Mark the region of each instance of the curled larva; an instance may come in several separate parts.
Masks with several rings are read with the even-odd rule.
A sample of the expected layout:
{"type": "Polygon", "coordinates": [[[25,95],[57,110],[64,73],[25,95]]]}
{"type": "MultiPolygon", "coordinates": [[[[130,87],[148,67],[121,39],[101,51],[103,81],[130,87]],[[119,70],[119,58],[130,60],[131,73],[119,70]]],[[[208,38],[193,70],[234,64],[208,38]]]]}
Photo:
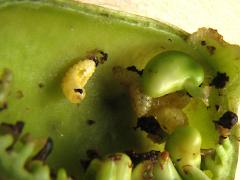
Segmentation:
{"type": "Polygon", "coordinates": [[[68,70],[65,75],[62,82],[62,89],[64,94],[68,100],[72,103],[80,103],[84,98],[86,94],[84,87],[89,79],[93,74],[94,73],[96,68],[96,64],[93,60],[87,59],[80,61],[68,70]]]}
{"type": "Polygon", "coordinates": [[[139,74],[135,73],[137,72],[130,71],[122,67],[118,66],[114,67],[113,68],[113,74],[114,78],[120,82],[120,83],[128,88],[129,94],[131,99],[131,103],[134,110],[137,116],[137,117],[141,117],[145,115],[150,110],[151,106],[152,98],[142,93],[140,89],[139,78],[139,74]]]}

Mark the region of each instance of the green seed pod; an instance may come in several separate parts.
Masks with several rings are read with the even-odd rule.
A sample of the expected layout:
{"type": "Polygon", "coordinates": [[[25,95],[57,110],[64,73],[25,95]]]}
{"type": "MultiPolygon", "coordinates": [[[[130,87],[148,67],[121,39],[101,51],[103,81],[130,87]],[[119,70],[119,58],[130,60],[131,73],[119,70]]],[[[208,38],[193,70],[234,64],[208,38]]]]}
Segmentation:
{"type": "Polygon", "coordinates": [[[186,165],[192,165],[190,166],[200,167],[201,159],[200,149],[201,145],[201,137],[199,132],[195,129],[189,126],[185,126],[177,128],[171,135],[170,135],[168,140],[167,140],[165,149],[170,153],[171,160],[178,166],[176,167],[181,168],[186,165]]]}
{"type": "Polygon", "coordinates": [[[102,160],[96,159],[92,161],[86,173],[85,180],[130,180],[131,178],[132,168],[132,164],[131,159],[126,155],[121,153],[117,153],[115,154],[107,156],[104,160],[102,160]]]}
{"type": "Polygon", "coordinates": [[[167,51],[159,54],[149,61],[144,70],[142,78],[142,86],[144,93],[152,97],[158,97],[184,89],[186,84],[192,89],[195,87],[197,88],[204,80],[204,72],[202,67],[190,56],[182,52],[174,51],[167,51]]]}

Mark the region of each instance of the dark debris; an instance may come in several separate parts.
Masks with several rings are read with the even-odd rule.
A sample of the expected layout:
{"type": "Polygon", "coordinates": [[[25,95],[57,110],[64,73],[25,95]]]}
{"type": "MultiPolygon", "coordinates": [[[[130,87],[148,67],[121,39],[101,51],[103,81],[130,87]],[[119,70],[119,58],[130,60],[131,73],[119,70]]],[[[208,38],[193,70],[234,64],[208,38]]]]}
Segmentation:
{"type": "Polygon", "coordinates": [[[134,166],[135,166],[139,163],[145,160],[149,160],[153,162],[156,162],[157,161],[160,154],[160,151],[154,151],[154,150],[147,152],[142,153],[138,153],[134,151],[131,150],[129,151],[124,152],[130,157],[132,161],[134,166]]]}
{"type": "Polygon", "coordinates": [[[226,84],[229,80],[229,75],[228,77],[226,73],[223,73],[217,72],[217,75],[215,76],[210,84],[210,86],[215,86],[215,88],[219,89],[224,88],[226,84]]]}
{"type": "Polygon", "coordinates": [[[44,146],[33,158],[33,160],[37,160],[46,161],[48,157],[52,151],[53,147],[53,140],[50,138],[48,138],[44,146]]]}
{"type": "Polygon", "coordinates": [[[135,72],[141,76],[143,74],[143,70],[139,70],[135,67],[137,66],[130,66],[126,68],[128,69],[127,70],[134,72],[135,72]]]}

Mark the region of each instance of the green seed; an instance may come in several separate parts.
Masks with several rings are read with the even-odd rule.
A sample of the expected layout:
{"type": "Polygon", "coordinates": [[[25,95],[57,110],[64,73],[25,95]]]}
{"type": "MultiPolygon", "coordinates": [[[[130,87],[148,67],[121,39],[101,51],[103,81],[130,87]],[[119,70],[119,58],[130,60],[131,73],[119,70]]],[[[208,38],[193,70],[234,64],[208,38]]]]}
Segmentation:
{"type": "MultiPolygon", "coordinates": [[[[159,97],[180,90],[190,87],[192,93],[194,90],[194,86],[199,92],[198,86],[203,82],[204,78],[204,72],[202,67],[190,56],[182,52],[176,51],[167,51],[159,54],[149,61],[144,70],[142,78],[142,84],[143,92],[148,95],[152,97],[159,97]]],[[[196,93],[194,94],[200,94],[196,93]]]]}
{"type": "Polygon", "coordinates": [[[201,159],[200,149],[201,147],[201,138],[200,134],[196,129],[189,126],[182,126],[184,127],[179,127],[170,135],[168,140],[167,140],[165,149],[170,153],[170,156],[173,162],[180,168],[186,165],[192,165],[190,166],[200,167],[201,159]]]}

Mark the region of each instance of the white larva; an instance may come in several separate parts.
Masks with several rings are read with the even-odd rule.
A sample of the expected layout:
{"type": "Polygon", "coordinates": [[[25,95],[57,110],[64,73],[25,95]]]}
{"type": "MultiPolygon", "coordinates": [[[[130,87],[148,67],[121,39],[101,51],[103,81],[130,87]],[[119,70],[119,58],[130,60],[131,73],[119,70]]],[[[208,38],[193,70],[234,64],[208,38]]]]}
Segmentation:
{"type": "Polygon", "coordinates": [[[83,100],[86,94],[84,87],[88,81],[95,71],[96,67],[96,63],[93,60],[87,59],[80,61],[68,70],[65,75],[62,82],[62,89],[64,94],[68,100],[72,103],[78,104],[79,103],[83,100]]]}
{"type": "Polygon", "coordinates": [[[120,83],[128,88],[129,93],[131,100],[131,102],[133,109],[138,117],[141,117],[147,114],[147,113],[150,109],[151,108],[152,98],[142,93],[139,87],[139,76],[136,72],[130,71],[122,67],[118,66],[117,66],[113,68],[113,72],[114,78],[120,82],[120,83]]]}

